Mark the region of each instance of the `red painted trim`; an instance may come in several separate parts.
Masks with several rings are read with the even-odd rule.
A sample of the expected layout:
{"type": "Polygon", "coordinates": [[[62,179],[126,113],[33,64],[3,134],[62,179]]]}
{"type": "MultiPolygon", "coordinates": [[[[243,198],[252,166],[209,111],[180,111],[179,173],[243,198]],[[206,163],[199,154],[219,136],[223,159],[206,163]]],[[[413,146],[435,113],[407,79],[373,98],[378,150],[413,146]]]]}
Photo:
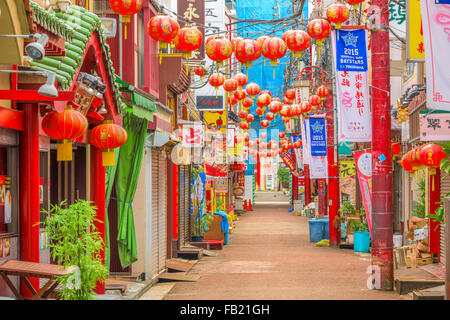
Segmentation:
{"type": "Polygon", "coordinates": [[[177,239],[179,235],[178,231],[179,223],[179,217],[178,196],[179,192],[178,187],[179,187],[178,172],[178,165],[172,163],[172,168],[173,172],[172,177],[173,180],[172,185],[172,194],[173,222],[173,226],[172,224],[173,229],[172,238],[177,239]]]}
{"type": "Polygon", "coordinates": [[[24,131],[24,113],[21,111],[0,106],[0,127],[3,127],[20,131],[24,131]]]}
{"type": "Polygon", "coordinates": [[[75,97],[75,93],[70,91],[59,91],[58,97],[53,98],[38,94],[36,90],[17,90],[11,89],[9,90],[0,90],[0,100],[13,100],[17,102],[31,102],[29,101],[37,102],[41,102],[64,101],[73,101],[74,97],[75,97]]]}
{"type": "MultiPolygon", "coordinates": [[[[436,209],[439,208],[439,204],[436,203],[440,201],[440,172],[439,168],[436,168],[436,175],[429,177],[429,210],[430,214],[435,214],[436,209]],[[434,190],[432,189],[434,184],[434,190]]],[[[429,241],[430,253],[436,254],[440,254],[440,229],[439,224],[431,219],[429,219],[429,241]]]]}

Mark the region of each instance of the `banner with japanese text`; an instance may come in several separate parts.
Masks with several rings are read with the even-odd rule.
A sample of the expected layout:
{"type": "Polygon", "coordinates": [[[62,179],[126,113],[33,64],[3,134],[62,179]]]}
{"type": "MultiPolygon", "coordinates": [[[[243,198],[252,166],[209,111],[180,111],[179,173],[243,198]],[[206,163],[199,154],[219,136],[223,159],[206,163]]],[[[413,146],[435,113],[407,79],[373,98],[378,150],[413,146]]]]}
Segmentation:
{"type": "Polygon", "coordinates": [[[353,177],[356,175],[356,167],[355,162],[352,158],[351,160],[341,160],[339,161],[340,171],[340,178],[344,178],[353,177]]]}
{"type": "Polygon", "coordinates": [[[192,147],[195,148],[200,148],[204,146],[205,134],[203,123],[199,122],[200,123],[184,124],[186,123],[180,124],[181,130],[182,142],[182,146],[186,148],[192,147]]]}
{"type": "Polygon", "coordinates": [[[450,112],[443,111],[439,111],[421,110],[419,115],[420,119],[420,141],[450,141],[450,112]]]}
{"type": "Polygon", "coordinates": [[[280,156],[283,161],[286,165],[293,175],[298,176],[298,174],[296,170],[296,162],[293,158],[291,153],[284,150],[280,156]]]}
{"type": "Polygon", "coordinates": [[[361,151],[353,153],[354,155],[359,182],[361,194],[369,228],[370,234],[372,235],[372,178],[372,155],[371,151],[361,151]]]}
{"type": "Polygon", "coordinates": [[[335,67],[336,75],[336,89],[338,116],[338,140],[341,142],[367,142],[372,140],[372,115],[370,106],[367,64],[367,30],[349,30],[345,32],[341,30],[338,41],[336,30],[333,30],[332,42],[333,50],[336,55],[335,67]],[[339,54],[338,52],[345,52],[345,56],[339,54]],[[340,51],[337,51],[336,45],[338,45],[340,51]],[[360,71],[347,71],[349,70],[362,70],[360,71]],[[366,54],[361,54],[362,50],[366,54]],[[352,59],[348,58],[352,55],[352,59]]]}
{"type": "Polygon", "coordinates": [[[421,1],[422,18],[424,35],[425,50],[427,98],[427,109],[450,111],[450,65],[448,60],[450,49],[449,33],[450,5],[437,4],[433,1],[421,1]]]}
{"type": "Polygon", "coordinates": [[[423,62],[425,59],[424,32],[423,27],[425,27],[422,20],[420,0],[408,0],[407,3],[407,25],[406,52],[408,61],[412,61],[423,62]]]}
{"type": "Polygon", "coordinates": [[[319,116],[310,116],[308,120],[308,137],[310,144],[310,150],[311,156],[327,156],[327,148],[326,123],[324,114],[319,116]]]}
{"type": "MultiPolygon", "coordinates": [[[[302,169],[304,168],[303,161],[303,153],[301,148],[294,148],[294,151],[296,159],[297,167],[298,169],[302,169]]],[[[294,143],[298,141],[302,141],[302,136],[300,135],[293,134],[291,135],[292,141],[292,143],[294,143]]]]}

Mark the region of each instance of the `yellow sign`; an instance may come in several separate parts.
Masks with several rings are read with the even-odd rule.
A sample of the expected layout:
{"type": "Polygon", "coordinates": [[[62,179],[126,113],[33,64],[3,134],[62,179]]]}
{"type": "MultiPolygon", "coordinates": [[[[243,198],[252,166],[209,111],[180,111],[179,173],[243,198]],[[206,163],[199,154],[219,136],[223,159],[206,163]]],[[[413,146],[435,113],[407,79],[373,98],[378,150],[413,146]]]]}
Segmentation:
{"type": "Polygon", "coordinates": [[[215,128],[220,128],[221,133],[222,132],[226,132],[227,126],[227,112],[225,111],[208,111],[204,112],[204,121],[207,123],[208,127],[215,128]]]}
{"type": "Polygon", "coordinates": [[[355,161],[353,160],[340,160],[339,164],[340,166],[340,178],[345,178],[352,177],[356,175],[356,170],[355,161]]]}
{"type": "Polygon", "coordinates": [[[409,0],[407,7],[407,59],[413,61],[425,61],[425,53],[423,32],[420,3],[420,0],[409,0]]]}

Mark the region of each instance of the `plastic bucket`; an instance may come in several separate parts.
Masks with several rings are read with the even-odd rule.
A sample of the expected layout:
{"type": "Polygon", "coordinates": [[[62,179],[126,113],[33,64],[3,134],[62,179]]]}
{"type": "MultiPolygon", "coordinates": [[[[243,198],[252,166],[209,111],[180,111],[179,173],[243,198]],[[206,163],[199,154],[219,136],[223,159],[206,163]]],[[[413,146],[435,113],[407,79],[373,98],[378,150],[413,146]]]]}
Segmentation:
{"type": "Polygon", "coordinates": [[[314,219],[308,221],[309,223],[310,238],[310,242],[317,242],[323,239],[324,227],[324,225],[320,220],[314,219]]]}
{"type": "Polygon", "coordinates": [[[318,219],[315,221],[321,222],[319,223],[323,224],[323,231],[321,240],[324,239],[329,239],[329,219],[318,219]]]}
{"type": "Polygon", "coordinates": [[[401,235],[393,235],[393,243],[395,248],[398,248],[402,246],[403,238],[403,236],[401,235]]]}
{"type": "Polygon", "coordinates": [[[355,231],[354,234],[354,251],[357,252],[369,252],[370,244],[370,232],[364,231],[355,231]]]}

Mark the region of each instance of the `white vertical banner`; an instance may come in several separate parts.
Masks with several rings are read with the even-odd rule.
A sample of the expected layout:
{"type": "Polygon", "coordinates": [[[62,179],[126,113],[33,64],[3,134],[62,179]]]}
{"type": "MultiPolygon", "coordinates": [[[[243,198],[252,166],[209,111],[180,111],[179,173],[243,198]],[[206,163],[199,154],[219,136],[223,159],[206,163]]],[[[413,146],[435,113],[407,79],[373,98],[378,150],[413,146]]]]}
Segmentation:
{"type": "Polygon", "coordinates": [[[339,40],[337,40],[336,30],[333,30],[332,37],[332,46],[335,57],[334,66],[336,73],[336,89],[338,116],[338,140],[342,142],[346,141],[351,142],[369,142],[372,138],[372,114],[370,105],[367,63],[367,30],[339,30],[339,40]]]}
{"type": "Polygon", "coordinates": [[[449,26],[450,16],[450,4],[436,4],[436,1],[427,1],[421,0],[421,7],[423,31],[424,36],[425,50],[427,97],[427,108],[450,111],[450,65],[448,60],[450,49],[450,30],[449,26]]]}
{"type": "Polygon", "coordinates": [[[245,175],[244,180],[244,200],[253,200],[253,175],[245,175]]]}
{"type": "Polygon", "coordinates": [[[302,136],[302,152],[303,164],[308,164],[310,163],[309,158],[309,150],[308,152],[309,147],[306,131],[306,120],[308,120],[304,118],[303,115],[300,115],[301,132],[302,136]]]}

